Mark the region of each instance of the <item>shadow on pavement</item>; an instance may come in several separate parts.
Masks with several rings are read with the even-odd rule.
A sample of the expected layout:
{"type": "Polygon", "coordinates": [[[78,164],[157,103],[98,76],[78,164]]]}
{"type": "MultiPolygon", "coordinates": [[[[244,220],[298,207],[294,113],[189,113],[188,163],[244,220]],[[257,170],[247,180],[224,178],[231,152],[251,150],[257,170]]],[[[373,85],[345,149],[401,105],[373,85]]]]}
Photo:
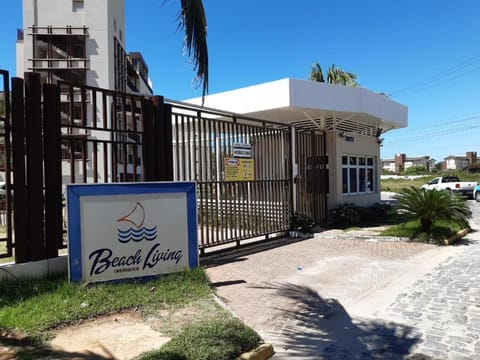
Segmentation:
{"type": "Polygon", "coordinates": [[[275,285],[268,284],[259,288],[276,290],[279,295],[295,301],[296,308],[288,310],[282,309],[285,317],[289,320],[281,335],[281,348],[275,350],[279,353],[276,358],[354,359],[403,359],[410,354],[412,347],[420,341],[420,334],[411,327],[395,323],[366,319],[353,319],[336,299],[324,299],[315,291],[308,287],[286,283],[285,284],[275,285]]]}
{"type": "Polygon", "coordinates": [[[302,241],[313,238],[311,237],[307,238],[299,238],[281,237],[273,239],[254,242],[236,247],[232,247],[222,250],[215,251],[200,258],[200,265],[207,268],[223,265],[229,263],[244,261],[248,259],[248,256],[254,254],[302,241]]]}
{"type": "Polygon", "coordinates": [[[89,352],[83,353],[66,351],[54,349],[40,340],[34,337],[24,336],[18,336],[14,334],[8,334],[4,333],[0,335],[0,345],[9,348],[3,353],[0,347],[0,360],[4,359],[8,360],[17,359],[59,359],[92,360],[112,360],[116,358],[105,348],[102,350],[108,355],[104,356],[89,352]]]}

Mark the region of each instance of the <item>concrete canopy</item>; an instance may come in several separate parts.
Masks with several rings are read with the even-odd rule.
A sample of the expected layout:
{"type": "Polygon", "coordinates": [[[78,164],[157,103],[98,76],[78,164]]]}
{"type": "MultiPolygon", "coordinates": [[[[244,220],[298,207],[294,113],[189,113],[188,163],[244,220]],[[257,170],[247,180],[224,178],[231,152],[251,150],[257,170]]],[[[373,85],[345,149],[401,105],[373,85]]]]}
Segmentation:
{"type": "MultiPolygon", "coordinates": [[[[363,88],[321,83],[305,80],[287,78],[284,79],[210,95],[205,98],[205,107],[213,108],[267,120],[292,124],[302,128],[345,131],[378,137],[379,131],[384,132],[393,129],[406,127],[408,122],[408,108],[386,97],[363,88]]],[[[201,99],[197,98],[185,101],[190,103],[201,104],[201,99]]]]}

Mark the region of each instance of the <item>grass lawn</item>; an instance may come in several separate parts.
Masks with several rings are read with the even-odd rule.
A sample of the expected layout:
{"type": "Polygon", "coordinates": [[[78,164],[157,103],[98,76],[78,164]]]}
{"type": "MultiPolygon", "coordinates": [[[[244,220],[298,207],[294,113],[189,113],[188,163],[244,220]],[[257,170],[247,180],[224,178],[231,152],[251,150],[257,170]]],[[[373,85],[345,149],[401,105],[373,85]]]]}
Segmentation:
{"type": "Polygon", "coordinates": [[[381,180],[381,191],[395,192],[399,192],[403,188],[413,186],[419,188],[423,185],[428,182],[432,179],[436,177],[443,176],[457,176],[462,181],[474,181],[480,183],[480,173],[469,174],[465,172],[461,171],[450,171],[446,172],[441,172],[437,174],[433,174],[430,176],[409,180],[411,179],[385,179],[381,180]]]}
{"type": "Polygon", "coordinates": [[[162,350],[157,354],[151,353],[144,359],[227,359],[237,357],[242,351],[254,348],[262,339],[252,330],[233,318],[216,304],[212,296],[212,289],[202,268],[191,271],[166,275],[148,282],[128,282],[117,284],[101,284],[85,285],[69,283],[65,276],[54,278],[8,280],[0,282],[1,293],[0,298],[0,345],[7,346],[11,345],[10,338],[22,338],[23,343],[15,348],[18,359],[35,359],[41,356],[55,356],[48,346],[49,331],[57,327],[75,323],[80,320],[129,309],[138,309],[144,317],[159,311],[173,311],[199,303],[210,302],[207,310],[198,309],[190,322],[171,329],[172,342],[166,344],[166,350],[162,350]],[[216,356],[219,350],[215,349],[220,343],[228,355],[222,357],[216,356]],[[177,355],[177,357],[164,357],[166,353],[177,355]]]}
{"type": "Polygon", "coordinates": [[[411,179],[381,179],[381,191],[392,192],[398,192],[402,189],[412,186],[419,188],[436,176],[430,176],[432,177],[427,177],[414,179],[410,180],[411,179]]]}
{"type": "Polygon", "coordinates": [[[455,234],[463,228],[458,224],[446,221],[436,221],[429,232],[425,232],[423,231],[419,220],[411,220],[413,221],[404,222],[400,224],[394,225],[382,231],[381,236],[390,236],[405,237],[410,239],[413,241],[424,242],[438,244],[443,244],[443,240],[444,240],[455,234]]]}

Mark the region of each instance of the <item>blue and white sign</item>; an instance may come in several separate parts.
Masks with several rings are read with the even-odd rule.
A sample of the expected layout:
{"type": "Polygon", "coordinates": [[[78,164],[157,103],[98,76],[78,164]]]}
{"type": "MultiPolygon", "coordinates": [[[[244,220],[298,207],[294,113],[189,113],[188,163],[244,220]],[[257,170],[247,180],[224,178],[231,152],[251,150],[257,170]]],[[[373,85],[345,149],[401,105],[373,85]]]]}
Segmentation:
{"type": "Polygon", "coordinates": [[[196,187],[194,182],[160,182],[156,183],[77,184],[67,185],[69,265],[69,276],[71,281],[99,282],[131,278],[139,278],[180,271],[198,266],[197,217],[196,212],[196,187]]]}

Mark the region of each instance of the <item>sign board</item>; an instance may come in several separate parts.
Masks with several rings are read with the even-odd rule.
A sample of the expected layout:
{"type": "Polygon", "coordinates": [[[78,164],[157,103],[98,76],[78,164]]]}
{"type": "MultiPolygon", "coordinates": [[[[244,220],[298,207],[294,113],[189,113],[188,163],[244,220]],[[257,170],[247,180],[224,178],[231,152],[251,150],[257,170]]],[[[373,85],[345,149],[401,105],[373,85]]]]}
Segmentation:
{"type": "Polygon", "coordinates": [[[141,278],[155,276],[160,274],[180,271],[198,266],[198,250],[196,204],[196,186],[194,182],[154,182],[149,183],[83,184],[67,185],[68,226],[69,273],[70,281],[99,282],[132,278],[141,278]]]}
{"type": "Polygon", "coordinates": [[[255,180],[254,171],[254,159],[244,159],[228,158],[224,158],[224,165],[225,170],[224,181],[251,181],[255,180]]]}
{"type": "Polygon", "coordinates": [[[233,143],[232,146],[232,154],[234,158],[252,158],[252,148],[251,144],[243,143],[233,143]]]}

